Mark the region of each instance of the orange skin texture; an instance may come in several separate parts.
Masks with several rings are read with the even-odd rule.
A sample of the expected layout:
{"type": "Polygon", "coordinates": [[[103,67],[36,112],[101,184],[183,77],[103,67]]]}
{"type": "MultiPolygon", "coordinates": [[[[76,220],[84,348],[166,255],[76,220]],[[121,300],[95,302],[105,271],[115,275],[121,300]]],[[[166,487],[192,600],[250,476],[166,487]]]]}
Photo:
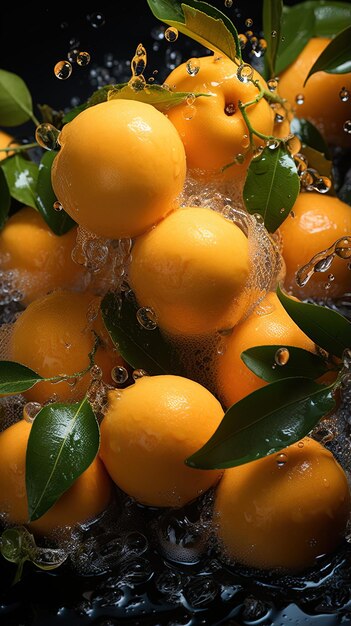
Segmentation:
{"type": "Polygon", "coordinates": [[[52,170],[52,182],[55,193],[65,210],[79,225],[100,236],[111,238],[133,237],[145,231],[175,207],[176,199],[182,189],[185,178],[186,168],[184,148],[177,132],[166,116],[150,105],[134,101],[121,99],[108,101],[86,109],[64,127],[60,135],[61,149],[55,159],[52,170]]]}
{"type": "MultiPolygon", "coordinates": [[[[184,144],[187,160],[187,165],[190,170],[205,170],[206,176],[219,176],[225,180],[243,178],[250,162],[250,157],[246,158],[243,164],[236,164],[221,173],[221,168],[233,162],[235,155],[244,153],[248,143],[248,130],[238,106],[238,101],[245,103],[257,98],[259,91],[251,82],[243,83],[237,78],[237,66],[228,58],[216,55],[198,58],[200,68],[196,77],[188,74],[185,62],[170,73],[165,82],[174,91],[211,94],[209,97],[198,97],[193,104],[195,113],[191,119],[186,119],[190,107],[186,102],[171,108],[168,112],[168,117],[177,129],[184,144]],[[228,104],[234,104],[235,112],[231,115],[225,114],[225,109],[228,104]]],[[[272,135],[274,115],[267,101],[263,99],[246,109],[252,126],[261,133],[272,135]]],[[[267,89],[267,85],[258,72],[254,71],[253,78],[259,81],[262,86],[267,89]]],[[[262,145],[263,141],[255,136],[254,141],[257,146],[262,145]]]]}
{"type": "Polygon", "coordinates": [[[189,468],[184,463],[185,459],[205,444],[222,420],[223,412],[221,405],[209,391],[197,383],[179,376],[166,375],[139,378],[135,384],[119,392],[109,392],[109,406],[101,425],[101,445],[99,454],[110,476],[119,487],[142,504],[160,507],[180,507],[197,497],[218,481],[223,472],[216,470],[207,471],[189,468]]]}
{"type": "Polygon", "coordinates": [[[107,507],[112,497],[112,484],[98,456],[74,483],[44,515],[34,522],[28,524],[28,507],[25,482],[26,452],[31,424],[23,419],[0,433],[0,511],[6,515],[6,521],[17,525],[26,524],[35,534],[48,535],[56,529],[86,521],[98,515],[107,507]]]}
{"type": "Polygon", "coordinates": [[[160,329],[176,334],[193,335],[210,333],[218,329],[231,327],[243,313],[244,306],[240,299],[244,292],[250,269],[248,246],[248,240],[239,227],[211,209],[198,207],[188,207],[179,209],[168,216],[153,229],[136,240],[132,253],[132,259],[130,267],[130,283],[140,306],[149,306],[156,312],[160,329]]]}
{"type": "Polygon", "coordinates": [[[14,270],[17,275],[15,280],[17,289],[24,295],[22,302],[26,305],[58,287],[67,288],[78,286],[82,279],[84,273],[82,267],[72,261],[71,254],[76,242],[76,228],[61,236],[55,235],[44,221],[39,212],[30,207],[24,207],[10,217],[0,235],[0,270],[14,270]]]}
{"type": "Polygon", "coordinates": [[[296,116],[300,118],[305,118],[312,122],[320,131],[327,142],[350,147],[350,137],[343,129],[344,122],[350,118],[350,101],[343,103],[338,95],[343,87],[351,88],[351,73],[345,74],[333,74],[321,71],[314,74],[309,78],[305,88],[303,84],[312,66],[332,39],[317,37],[311,38],[293,63],[281,74],[278,88],[280,96],[287,99],[294,108],[296,116]],[[299,93],[303,95],[305,101],[300,106],[296,102],[296,97],[299,93]]]}
{"type": "Polygon", "coordinates": [[[298,270],[306,264],[318,253],[330,247],[339,239],[345,236],[351,236],[351,207],[335,197],[320,194],[316,192],[300,193],[293,207],[294,218],[288,217],[283,223],[280,228],[283,246],[283,255],[286,265],[286,272],[285,287],[301,298],[313,297],[318,298],[338,298],[351,289],[351,273],[348,267],[348,261],[335,256],[329,271],[313,273],[313,275],[304,287],[299,287],[296,282],[295,275],[298,270]],[[325,289],[329,274],[333,274],[334,280],[330,282],[330,289],[325,289]]]}
{"type": "MultiPolygon", "coordinates": [[[[102,368],[104,382],[112,383],[110,371],[116,365],[125,363],[115,351],[102,322],[100,313],[92,323],[87,321],[87,313],[91,306],[98,307],[100,299],[90,293],[80,293],[58,290],[31,303],[15,322],[11,338],[10,359],[27,366],[44,377],[50,377],[62,374],[73,374],[82,370],[89,365],[89,354],[93,348],[95,339],[92,331],[96,332],[102,342],[95,355],[95,363],[102,368]]],[[[89,371],[72,387],[65,381],[53,384],[52,382],[40,382],[23,394],[27,400],[43,403],[56,394],[58,401],[75,401],[82,398],[86,393],[91,381],[89,371]]]]}
{"type": "Polygon", "coordinates": [[[235,327],[232,333],[227,340],[224,353],[218,357],[217,371],[216,373],[218,393],[224,405],[228,407],[254,391],[268,384],[256,375],[245,365],[240,356],[242,352],[252,347],[263,345],[276,345],[285,347],[296,346],[315,353],[315,344],[303,333],[286,312],[275,293],[270,292],[248,318],[235,327]]]}
{"type": "Polygon", "coordinates": [[[247,464],[226,470],[217,490],[214,511],[214,521],[219,539],[225,551],[230,558],[251,567],[262,569],[280,568],[292,571],[299,571],[316,565],[315,557],[334,551],[343,539],[350,511],[350,494],[346,475],[331,453],[315,440],[306,437],[300,442],[292,445],[278,453],[247,464]],[[287,459],[281,468],[277,462],[283,453],[287,459]]]}
{"type": "MultiPolygon", "coordinates": [[[[12,136],[2,130],[0,130],[0,149],[7,148],[9,147],[14,140],[12,136]]],[[[0,150],[0,161],[4,159],[13,154],[13,152],[1,152],[0,150]]],[[[19,145],[15,143],[14,143],[13,145],[19,145]]]]}

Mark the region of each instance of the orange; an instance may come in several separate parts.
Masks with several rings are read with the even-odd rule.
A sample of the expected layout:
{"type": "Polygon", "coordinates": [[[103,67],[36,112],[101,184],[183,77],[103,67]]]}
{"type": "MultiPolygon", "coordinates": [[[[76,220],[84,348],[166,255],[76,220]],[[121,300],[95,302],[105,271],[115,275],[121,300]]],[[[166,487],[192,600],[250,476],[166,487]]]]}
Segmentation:
{"type": "Polygon", "coordinates": [[[351,73],[345,74],[333,74],[321,71],[314,74],[309,78],[305,88],[303,84],[312,66],[331,40],[327,38],[316,37],[310,39],[300,54],[280,76],[279,87],[279,94],[294,106],[296,115],[300,118],[305,118],[312,122],[320,131],[327,142],[346,146],[350,144],[349,135],[343,130],[344,122],[350,118],[350,104],[341,100],[340,93],[344,87],[351,89],[351,73]],[[303,104],[297,104],[297,96],[302,96],[303,104]]]}
{"type": "MultiPolygon", "coordinates": [[[[98,310],[100,299],[90,293],[78,293],[62,290],[58,290],[31,303],[15,322],[12,333],[9,358],[30,368],[45,378],[63,374],[70,375],[85,369],[89,364],[88,354],[93,350],[96,332],[101,341],[95,356],[95,363],[102,368],[104,381],[111,383],[110,371],[113,367],[122,361],[115,351],[104,327],[100,313],[94,321],[88,321],[89,314],[98,310]]],[[[92,381],[88,372],[73,386],[66,381],[53,384],[52,382],[41,382],[23,394],[28,400],[44,403],[55,394],[58,401],[74,401],[83,397],[92,381]]]]}
{"type": "Polygon", "coordinates": [[[328,271],[314,273],[307,284],[303,287],[298,287],[295,277],[296,272],[307,263],[319,252],[323,251],[331,246],[339,239],[345,236],[351,236],[351,207],[337,198],[327,195],[322,195],[316,192],[300,193],[292,209],[294,217],[288,216],[280,228],[283,246],[283,255],[286,265],[286,274],[285,287],[301,298],[312,297],[316,298],[339,297],[350,290],[351,280],[351,273],[348,267],[348,260],[335,257],[328,271]],[[334,278],[331,282],[328,277],[331,273],[334,278]],[[327,282],[331,287],[326,289],[327,282]]]}
{"type": "MultiPolygon", "coordinates": [[[[29,528],[34,532],[43,535],[50,534],[54,529],[74,525],[94,517],[103,511],[108,505],[112,496],[112,485],[100,460],[96,458],[88,468],[47,512],[37,520],[29,524],[29,528]]],[[[26,450],[31,427],[30,423],[23,419],[0,433],[0,508],[8,523],[19,525],[28,523],[28,507],[25,482],[26,450]]]]}
{"type": "Polygon", "coordinates": [[[189,207],[179,209],[168,216],[153,229],[136,240],[132,253],[132,259],[130,267],[130,283],[140,306],[151,307],[156,314],[160,328],[171,333],[190,335],[210,333],[219,329],[233,326],[243,314],[245,289],[250,270],[250,265],[247,238],[238,226],[209,208],[189,207]]]}
{"type": "MultiPolygon", "coordinates": [[[[2,130],[0,130],[0,149],[8,148],[9,147],[13,145],[15,146],[18,145],[14,140],[14,138],[6,132],[2,130]]],[[[13,154],[13,152],[4,152],[0,151],[0,160],[2,160],[13,154]]]]}
{"type": "Polygon", "coordinates": [[[175,201],[183,186],[186,168],[184,149],[178,134],[174,127],[165,116],[152,106],[141,102],[120,99],[101,103],[85,110],[64,127],[60,135],[61,148],[53,164],[52,181],[56,196],[68,214],[81,226],[98,235],[109,238],[133,237],[145,231],[175,207],[175,201]]]}
{"type": "Polygon", "coordinates": [[[264,299],[258,307],[242,322],[236,327],[226,341],[224,352],[218,358],[216,377],[218,394],[226,407],[230,406],[252,392],[262,387],[267,383],[253,373],[241,359],[241,353],[249,348],[261,345],[276,345],[284,347],[293,346],[303,348],[312,352],[315,350],[315,345],[299,328],[286,312],[275,293],[271,291],[264,299]]]}
{"type": "Polygon", "coordinates": [[[278,453],[247,464],[226,470],[217,490],[214,511],[214,522],[216,531],[226,554],[232,559],[249,566],[262,569],[281,568],[285,570],[300,570],[316,565],[316,557],[331,552],[340,544],[345,533],[350,511],[350,494],[346,475],[331,453],[313,439],[306,438],[278,453]]]}
{"type": "Polygon", "coordinates": [[[10,271],[14,273],[13,283],[23,295],[22,302],[26,305],[58,287],[67,288],[77,286],[82,282],[83,274],[82,267],[72,261],[71,254],[75,245],[77,229],[74,228],[62,236],[55,235],[36,210],[30,207],[24,207],[10,217],[0,235],[0,269],[10,271]]]}
{"type": "MultiPolygon", "coordinates": [[[[190,105],[186,102],[171,108],[168,113],[168,117],[177,129],[184,144],[187,160],[187,165],[190,170],[203,170],[206,176],[221,175],[221,169],[233,161],[237,155],[244,155],[249,145],[248,129],[238,106],[238,102],[246,103],[256,98],[259,92],[258,88],[251,82],[241,82],[238,77],[238,66],[227,57],[215,55],[196,59],[199,69],[196,75],[188,74],[189,63],[184,63],[171,72],[166,79],[166,83],[172,91],[208,94],[208,97],[199,97],[190,105]]],[[[262,98],[258,103],[251,105],[246,110],[252,126],[262,134],[272,135],[274,117],[273,112],[266,100],[262,98]]],[[[245,158],[243,163],[230,167],[221,178],[234,179],[244,176],[251,158],[245,158]]],[[[253,70],[252,78],[260,83],[263,88],[267,89],[266,83],[257,71],[253,70]]],[[[264,142],[255,135],[254,140],[256,147],[264,142]]]]}
{"type": "Polygon", "coordinates": [[[174,375],[162,375],[151,377],[145,376],[137,380],[135,384],[121,391],[109,393],[109,406],[101,425],[101,442],[100,455],[108,472],[116,484],[129,495],[142,504],[159,507],[182,506],[194,499],[212,486],[221,477],[221,472],[217,470],[210,471],[193,469],[184,464],[185,459],[205,444],[221,422],[223,415],[221,405],[209,391],[194,381],[174,375]]]}

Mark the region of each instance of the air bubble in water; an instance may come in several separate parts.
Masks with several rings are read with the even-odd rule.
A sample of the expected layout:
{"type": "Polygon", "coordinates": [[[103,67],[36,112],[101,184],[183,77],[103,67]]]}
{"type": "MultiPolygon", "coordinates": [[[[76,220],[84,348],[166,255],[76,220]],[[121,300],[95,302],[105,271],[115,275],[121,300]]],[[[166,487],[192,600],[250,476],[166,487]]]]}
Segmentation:
{"type": "Polygon", "coordinates": [[[193,77],[197,75],[200,69],[200,63],[199,59],[195,58],[191,58],[186,64],[186,70],[189,75],[193,77]]]}
{"type": "Polygon", "coordinates": [[[141,307],[136,314],[137,319],[140,325],[146,330],[155,330],[157,327],[157,318],[155,313],[153,309],[149,307],[141,307]]]}
{"type": "Polygon", "coordinates": [[[280,366],[283,366],[287,364],[289,360],[290,356],[289,350],[284,347],[280,347],[276,352],[274,358],[276,364],[280,366]]]}
{"type": "Polygon", "coordinates": [[[225,0],[224,3],[225,7],[227,8],[231,8],[233,4],[233,0],[225,0]]]}
{"type": "Polygon", "coordinates": [[[57,63],[54,67],[54,73],[57,78],[61,80],[65,80],[69,78],[71,76],[72,72],[72,67],[71,63],[67,60],[62,60],[57,63]]]}
{"type": "Polygon", "coordinates": [[[346,120],[343,126],[343,129],[346,133],[351,134],[351,120],[347,120],[347,122],[346,120]]]}
{"type": "Polygon", "coordinates": [[[164,34],[165,37],[167,41],[172,42],[176,41],[178,38],[178,30],[174,27],[171,27],[167,28],[164,34]]]}
{"type": "Polygon", "coordinates": [[[115,366],[111,371],[111,377],[114,382],[118,384],[123,384],[127,381],[128,377],[128,373],[126,369],[122,366],[115,366]]]}
{"type": "Polygon", "coordinates": [[[70,50],[67,55],[67,58],[70,63],[75,63],[80,52],[78,48],[74,48],[70,50]]]}
{"type": "Polygon", "coordinates": [[[248,82],[252,79],[253,75],[253,69],[250,64],[244,63],[239,66],[237,70],[237,76],[240,81],[244,83],[248,82]]]}
{"type": "Polygon", "coordinates": [[[53,209],[58,212],[62,211],[63,210],[63,206],[62,205],[59,201],[55,201],[53,205],[53,209]]]}
{"type": "Polygon", "coordinates": [[[84,67],[88,65],[90,63],[91,57],[89,53],[85,51],[81,51],[77,56],[76,61],[79,66],[84,67]]]}
{"type": "Polygon", "coordinates": [[[90,23],[93,28],[98,28],[104,25],[105,23],[105,18],[103,14],[99,12],[95,12],[87,16],[87,19],[90,23]]]}
{"type": "Polygon", "coordinates": [[[58,145],[58,138],[61,132],[50,123],[43,123],[36,126],[35,136],[36,140],[41,147],[48,150],[53,150],[57,149],[58,145]]]}
{"type": "Polygon", "coordinates": [[[245,26],[248,28],[252,27],[253,23],[253,20],[251,18],[247,18],[245,21],[245,26]]]}

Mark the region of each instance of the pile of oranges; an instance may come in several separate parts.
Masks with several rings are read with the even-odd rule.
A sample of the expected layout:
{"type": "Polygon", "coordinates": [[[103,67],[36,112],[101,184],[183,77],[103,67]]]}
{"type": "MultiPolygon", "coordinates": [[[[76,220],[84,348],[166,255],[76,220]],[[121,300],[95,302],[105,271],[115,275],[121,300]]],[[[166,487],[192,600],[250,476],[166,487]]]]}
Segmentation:
{"type": "MultiPolygon", "coordinates": [[[[262,136],[289,137],[289,125],[295,114],[315,122],[329,144],[345,143],[346,109],[338,96],[342,84],[350,83],[350,74],[340,77],[320,71],[303,87],[305,76],[327,41],[314,38],[280,77],[279,94],[287,102],[285,126],[280,136],[275,110],[265,98],[255,101],[259,89],[268,90],[267,83],[255,69],[249,82],[241,80],[236,62],[217,54],[198,59],[199,72],[191,76],[184,62],[165,79],[170,91],[205,94],[189,104],[186,100],[163,113],[148,103],[114,98],[87,108],[63,127],[59,138],[60,148],[52,167],[52,184],[57,200],[77,224],[66,235],[55,235],[34,208],[23,207],[11,216],[0,234],[0,271],[11,275],[25,307],[13,324],[5,358],[23,364],[46,378],[64,375],[62,382],[41,381],[23,394],[29,403],[75,402],[91,392],[92,370],[108,392],[101,423],[101,443],[98,456],[48,512],[28,527],[35,533],[48,536],[54,529],[91,519],[105,509],[113,497],[113,483],[142,505],[156,507],[181,507],[214,487],[213,531],[227,557],[253,567],[298,570],[313,566],[317,556],[333,551],[343,539],[350,512],[350,493],[345,473],[329,451],[309,437],[281,451],[282,464],[273,455],[225,471],[194,469],[184,462],[208,441],[220,424],[225,410],[265,384],[241,360],[242,351],[258,345],[294,346],[316,353],[317,347],[288,316],[274,292],[279,279],[293,296],[320,300],[341,297],[349,290],[350,274],[346,261],[336,259],[328,277],[319,272],[303,287],[296,284],[296,273],[318,253],[351,234],[351,208],[336,197],[302,189],[292,210],[277,232],[266,237],[281,260],[280,271],[272,270],[264,286],[253,279],[259,270],[253,261],[253,243],[237,216],[244,211],[242,201],[234,212],[228,214],[228,193],[240,199],[249,163],[266,143],[262,136]],[[205,387],[202,372],[187,371],[189,378],[169,374],[132,378],[130,365],[122,358],[104,326],[100,310],[106,275],[116,289],[132,291],[139,308],[149,312],[162,334],[181,352],[221,340],[221,350],[213,351],[207,370],[205,387]],[[87,263],[76,263],[77,236],[115,248],[122,245],[130,248],[126,265],[114,280],[108,262],[94,278],[87,263]],[[209,189],[225,198],[221,208],[195,198],[186,190],[189,180],[199,190],[209,189]],[[245,110],[256,132],[252,141],[240,107],[252,101],[245,110]],[[116,384],[116,371],[129,373],[128,383],[121,388],[116,384]],[[304,105],[298,108],[295,95],[304,94],[304,105]],[[92,351],[95,365],[89,367],[92,351]]],[[[25,417],[0,433],[0,509],[7,524],[28,524],[25,481],[26,449],[32,423],[25,417]]],[[[3,133],[0,140],[7,146],[11,138],[3,133]]]]}

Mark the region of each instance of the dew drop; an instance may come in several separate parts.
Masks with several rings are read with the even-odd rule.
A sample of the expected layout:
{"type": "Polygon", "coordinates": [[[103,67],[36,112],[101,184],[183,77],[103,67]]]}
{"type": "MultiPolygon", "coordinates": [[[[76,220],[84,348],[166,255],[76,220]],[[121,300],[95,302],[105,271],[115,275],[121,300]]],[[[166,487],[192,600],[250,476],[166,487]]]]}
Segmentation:
{"type": "Polygon", "coordinates": [[[55,201],[53,205],[53,209],[58,212],[63,210],[63,206],[62,205],[59,201],[55,201]]]}
{"type": "Polygon", "coordinates": [[[269,91],[273,92],[277,89],[278,83],[276,79],[269,79],[267,83],[269,91]]]}
{"type": "Polygon", "coordinates": [[[248,82],[252,79],[253,75],[253,69],[250,64],[244,63],[239,66],[237,70],[237,76],[240,81],[244,83],[248,82]]]}
{"type": "Polygon", "coordinates": [[[276,38],[277,36],[277,32],[276,30],[272,30],[271,33],[272,38],[276,38]]]}
{"type": "Polygon", "coordinates": [[[176,41],[178,38],[178,30],[174,27],[170,27],[168,28],[167,28],[164,34],[165,37],[167,41],[171,42],[171,43],[176,41]]]}
{"type": "Polygon", "coordinates": [[[90,370],[90,375],[93,380],[101,380],[102,376],[102,369],[96,364],[92,366],[90,370]]]}
{"type": "Polygon", "coordinates": [[[67,57],[68,61],[72,63],[75,63],[80,52],[78,48],[73,48],[68,52],[67,57]]]}
{"type": "Polygon", "coordinates": [[[274,150],[278,148],[280,144],[280,141],[277,139],[270,139],[266,141],[266,145],[270,150],[274,150]]]}
{"type": "Polygon", "coordinates": [[[47,123],[43,123],[38,125],[35,132],[35,136],[36,140],[41,147],[48,150],[55,150],[58,146],[58,138],[61,132],[52,125],[53,124],[47,123]]]}
{"type": "Polygon", "coordinates": [[[143,307],[137,310],[136,316],[139,323],[145,330],[155,330],[157,327],[157,318],[155,313],[153,309],[149,307],[143,307]]]}
{"type": "Polygon", "coordinates": [[[349,90],[346,87],[342,87],[342,88],[339,93],[340,100],[343,102],[347,102],[349,100],[350,94],[349,90]]]}
{"type": "Polygon", "coordinates": [[[115,366],[111,371],[111,377],[114,382],[118,384],[122,384],[126,382],[128,378],[128,373],[125,367],[121,366],[115,366]]]}
{"type": "Polygon", "coordinates": [[[284,467],[288,459],[287,455],[284,453],[278,453],[276,456],[276,462],[278,466],[278,468],[280,468],[284,467]]]}
{"type": "Polygon", "coordinates": [[[196,98],[195,94],[189,94],[186,99],[186,103],[190,106],[193,105],[196,99],[196,98]]]}
{"type": "Polygon", "coordinates": [[[297,105],[302,105],[304,102],[304,95],[300,93],[296,95],[295,100],[297,105]]]}
{"type": "Polygon", "coordinates": [[[234,103],[232,102],[226,104],[224,111],[226,115],[231,116],[236,112],[236,107],[234,103]]]}
{"type": "Polygon", "coordinates": [[[290,356],[289,350],[284,347],[280,347],[276,352],[274,358],[276,364],[280,366],[283,366],[287,364],[289,360],[290,356]]]}
{"type": "Polygon", "coordinates": [[[251,18],[247,18],[245,21],[245,26],[248,28],[252,27],[253,23],[253,20],[251,18]]]}
{"type": "Polygon", "coordinates": [[[191,58],[186,64],[186,70],[189,75],[193,77],[197,75],[200,69],[200,63],[199,59],[195,58],[191,58]]]}
{"type": "Polygon", "coordinates": [[[28,422],[32,423],[34,420],[39,411],[41,410],[42,406],[40,403],[36,402],[30,402],[26,403],[23,409],[23,418],[28,422]]]}
{"type": "Polygon", "coordinates": [[[224,3],[225,7],[227,8],[231,8],[233,4],[233,0],[225,0],[224,3]]]}
{"type": "Polygon", "coordinates": [[[77,64],[82,67],[85,67],[90,63],[91,57],[89,53],[85,51],[81,51],[83,52],[79,52],[79,53],[76,60],[77,64]]]}
{"type": "Polygon", "coordinates": [[[70,62],[66,60],[62,60],[57,63],[54,67],[54,73],[57,78],[61,80],[65,80],[67,79],[71,76],[72,72],[72,66],[70,62]]]}
{"type": "Polygon", "coordinates": [[[304,448],[304,443],[303,441],[299,441],[298,443],[298,447],[301,449],[304,448]]]}
{"type": "Polygon", "coordinates": [[[135,371],[134,369],[132,376],[134,380],[135,381],[145,376],[148,376],[148,374],[145,370],[141,369],[136,369],[135,371]]]}
{"type": "Polygon", "coordinates": [[[240,44],[241,49],[243,49],[246,45],[248,40],[245,34],[239,34],[238,36],[240,44]]]}
{"type": "Polygon", "coordinates": [[[104,25],[105,23],[105,18],[103,14],[99,12],[95,12],[87,16],[87,19],[90,23],[93,28],[98,28],[104,25]]]}
{"type": "Polygon", "coordinates": [[[346,133],[351,134],[351,120],[347,120],[347,122],[346,120],[343,126],[343,129],[346,133]]]}
{"type": "Polygon", "coordinates": [[[278,113],[276,113],[274,119],[275,123],[280,124],[284,121],[285,117],[282,115],[278,113]]]}

